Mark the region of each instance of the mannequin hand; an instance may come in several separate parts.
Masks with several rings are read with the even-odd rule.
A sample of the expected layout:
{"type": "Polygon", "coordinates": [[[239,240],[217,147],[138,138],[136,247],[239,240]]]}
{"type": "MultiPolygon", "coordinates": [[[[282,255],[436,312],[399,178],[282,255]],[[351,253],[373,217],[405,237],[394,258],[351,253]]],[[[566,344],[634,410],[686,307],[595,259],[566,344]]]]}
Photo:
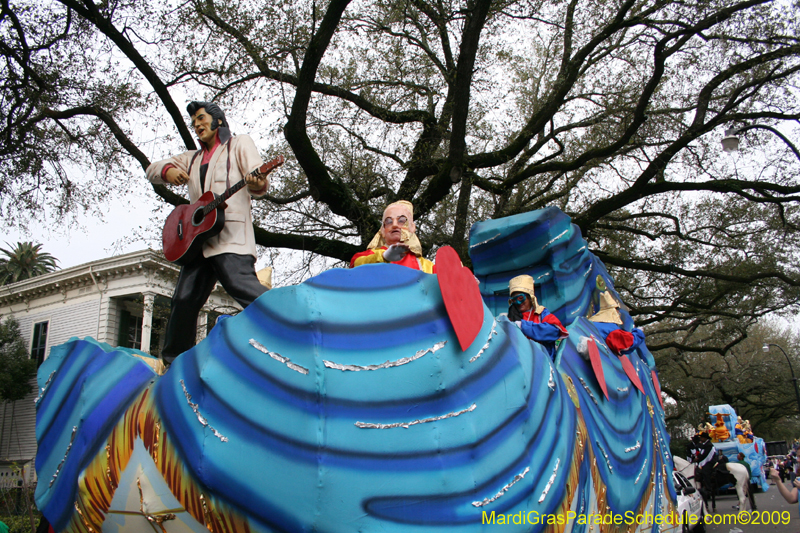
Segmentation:
{"type": "Polygon", "coordinates": [[[384,259],[388,262],[394,262],[402,260],[405,256],[410,250],[409,246],[402,244],[394,244],[390,246],[384,251],[383,255],[384,259]]]}
{"type": "Polygon", "coordinates": [[[268,179],[266,174],[262,174],[254,171],[256,173],[252,173],[245,176],[245,180],[249,189],[253,191],[258,191],[264,189],[268,183],[268,179]]]}
{"type": "Polygon", "coordinates": [[[173,185],[182,185],[188,183],[189,177],[187,173],[175,167],[170,167],[166,172],[164,176],[165,180],[169,183],[173,185]]]}

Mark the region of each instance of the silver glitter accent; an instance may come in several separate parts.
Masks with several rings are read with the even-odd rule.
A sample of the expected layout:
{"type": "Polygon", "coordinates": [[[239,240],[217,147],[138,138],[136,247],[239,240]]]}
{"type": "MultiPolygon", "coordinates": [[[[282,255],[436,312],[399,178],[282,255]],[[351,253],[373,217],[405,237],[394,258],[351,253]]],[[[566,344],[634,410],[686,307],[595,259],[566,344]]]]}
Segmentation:
{"type": "Polygon", "coordinates": [[[401,427],[408,428],[414,425],[431,422],[442,420],[455,417],[465,413],[474,411],[476,408],[476,404],[472,404],[470,407],[456,412],[452,412],[445,415],[423,419],[419,419],[409,422],[404,422],[388,424],[380,424],[360,422],[355,423],[356,426],[363,429],[385,429],[401,427]]]}
{"type": "Polygon", "coordinates": [[[56,469],[48,486],[51,487],[57,478],[64,463],[70,451],[73,444],[74,440],[77,430],[77,426],[73,426],[73,428],[71,436],[70,441],[65,452],[64,456],[56,469]]]}
{"type": "Polygon", "coordinates": [[[595,404],[599,406],[597,399],[596,399],[591,390],[586,383],[582,377],[579,377],[579,380],[595,404]]]}
{"type": "Polygon", "coordinates": [[[638,484],[639,481],[644,472],[646,467],[647,467],[648,460],[649,459],[645,458],[645,461],[635,481],[635,484],[638,484]]]}
{"type": "Polygon", "coordinates": [[[502,488],[496,495],[491,498],[487,498],[482,501],[477,501],[471,503],[475,507],[481,507],[486,505],[495,501],[499,498],[512,487],[516,483],[524,478],[526,474],[530,471],[530,467],[526,467],[526,469],[522,473],[518,474],[514,477],[512,481],[502,488]]]}
{"type": "Polygon", "coordinates": [[[491,341],[493,335],[497,335],[496,326],[496,319],[493,319],[492,327],[485,344],[476,355],[472,357],[469,361],[471,363],[478,359],[484,352],[488,348],[491,341]]]}
{"type": "Polygon", "coordinates": [[[489,242],[501,236],[502,234],[503,233],[499,233],[494,236],[484,241],[471,245],[470,248],[471,249],[489,242]]]}
{"type": "Polygon", "coordinates": [[[641,448],[641,444],[637,439],[636,443],[637,444],[631,447],[627,448],[626,448],[623,450],[627,453],[629,453],[638,449],[641,448]]]}
{"type": "Polygon", "coordinates": [[[395,361],[387,361],[379,365],[369,365],[365,366],[353,365],[344,365],[325,360],[323,360],[325,367],[345,371],[374,370],[401,366],[414,361],[429,353],[433,353],[444,347],[447,341],[441,341],[430,348],[416,352],[415,356],[402,358],[395,361]]]}
{"type": "Polygon", "coordinates": [[[191,402],[191,396],[186,387],[183,378],[180,381],[185,396],[189,405],[197,417],[199,422],[205,427],[208,427],[213,433],[213,434],[223,442],[228,442],[228,438],[224,436],[211,426],[208,422],[200,413],[198,408],[198,404],[191,402]]]}
{"type": "Polygon", "coordinates": [[[598,339],[597,339],[592,333],[591,338],[594,339],[596,344],[605,348],[606,350],[611,351],[608,347],[602,340],[598,339]]]}
{"type": "Polygon", "coordinates": [[[569,229],[568,229],[566,230],[565,230],[547,243],[542,247],[542,250],[546,249],[549,246],[557,240],[563,236],[568,233],[569,229]]]}
{"type": "Polygon", "coordinates": [[[56,372],[57,371],[52,371],[47,380],[45,384],[41,389],[39,394],[35,400],[34,401],[35,404],[38,404],[45,392],[49,386],[56,372]]]}
{"type": "Polygon", "coordinates": [[[280,355],[280,354],[270,351],[265,347],[253,339],[250,339],[249,344],[263,353],[269,355],[273,359],[281,363],[285,364],[288,368],[305,375],[309,374],[309,370],[301,366],[291,362],[289,358],[280,355]]]}
{"type": "Polygon", "coordinates": [[[553,366],[550,366],[550,373],[548,383],[548,387],[551,391],[555,391],[555,388],[556,384],[554,380],[554,370],[553,366]]]}
{"type": "Polygon", "coordinates": [[[596,444],[599,449],[604,457],[608,467],[611,474],[613,474],[613,468],[610,462],[609,458],[601,444],[600,444],[598,440],[596,440],[596,444]]]}
{"type": "Polygon", "coordinates": [[[580,252],[586,249],[586,246],[585,245],[581,247],[576,251],[579,252],[580,252]]]}
{"type": "Polygon", "coordinates": [[[553,471],[539,499],[538,498],[538,503],[542,503],[545,499],[550,489],[556,478],[557,473],[560,463],[560,458],[557,458],[553,471]]]}
{"type": "Polygon", "coordinates": [[[629,391],[629,387],[625,387],[623,388],[617,387],[617,390],[620,392],[627,392],[629,391]]]}
{"type": "Polygon", "coordinates": [[[654,427],[654,431],[656,431],[658,436],[658,439],[662,446],[661,447],[665,455],[668,460],[670,459],[670,454],[668,450],[668,448],[665,444],[663,440],[663,437],[659,431],[654,427]]]}

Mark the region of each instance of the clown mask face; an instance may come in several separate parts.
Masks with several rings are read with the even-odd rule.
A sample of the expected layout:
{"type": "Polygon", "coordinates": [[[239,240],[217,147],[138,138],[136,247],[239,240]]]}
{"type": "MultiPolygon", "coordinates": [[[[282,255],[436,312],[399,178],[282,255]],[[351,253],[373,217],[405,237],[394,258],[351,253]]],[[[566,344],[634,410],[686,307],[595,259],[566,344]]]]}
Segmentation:
{"type": "Polygon", "coordinates": [[[383,223],[381,233],[388,246],[402,242],[408,239],[410,233],[415,233],[415,228],[411,214],[408,209],[402,206],[391,206],[384,211],[383,223]]]}

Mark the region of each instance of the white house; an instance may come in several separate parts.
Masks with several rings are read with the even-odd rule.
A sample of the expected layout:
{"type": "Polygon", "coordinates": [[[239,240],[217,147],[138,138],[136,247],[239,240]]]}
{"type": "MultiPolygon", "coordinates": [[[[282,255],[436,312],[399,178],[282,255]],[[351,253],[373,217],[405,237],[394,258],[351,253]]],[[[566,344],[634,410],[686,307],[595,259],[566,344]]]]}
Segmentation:
{"type": "MultiPolygon", "coordinates": [[[[23,336],[30,347],[31,356],[41,363],[48,355],[51,347],[64,343],[73,337],[91,337],[114,346],[132,347],[158,356],[163,345],[162,331],[179,268],[152,250],[144,250],[80,265],[0,287],[0,321],[12,316],[19,322],[23,336]]],[[[20,480],[17,473],[21,467],[28,481],[34,480],[33,461],[36,453],[34,401],[38,392],[35,387],[29,397],[18,402],[0,402],[0,485],[15,484],[20,480]]],[[[204,337],[217,315],[239,311],[241,307],[217,284],[198,321],[198,340],[204,337]]]]}

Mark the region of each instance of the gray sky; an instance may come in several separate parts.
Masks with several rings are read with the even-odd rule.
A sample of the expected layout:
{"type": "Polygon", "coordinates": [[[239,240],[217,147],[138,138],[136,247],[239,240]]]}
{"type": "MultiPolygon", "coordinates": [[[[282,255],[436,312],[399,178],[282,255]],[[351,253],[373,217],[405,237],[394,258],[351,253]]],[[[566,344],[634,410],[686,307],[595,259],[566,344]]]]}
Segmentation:
{"type": "Polygon", "coordinates": [[[150,238],[149,242],[138,236],[144,233],[143,229],[151,224],[152,208],[143,194],[134,194],[124,198],[124,204],[118,197],[111,201],[104,209],[106,213],[103,220],[84,215],[78,216],[76,226],[66,227],[50,224],[29,224],[27,234],[11,228],[6,234],[2,242],[12,245],[19,241],[32,241],[43,244],[42,251],[49,253],[59,260],[59,267],[66,268],[111,256],[135,251],[161,244],[150,238]],[[123,239],[131,241],[123,244],[123,239]]]}

